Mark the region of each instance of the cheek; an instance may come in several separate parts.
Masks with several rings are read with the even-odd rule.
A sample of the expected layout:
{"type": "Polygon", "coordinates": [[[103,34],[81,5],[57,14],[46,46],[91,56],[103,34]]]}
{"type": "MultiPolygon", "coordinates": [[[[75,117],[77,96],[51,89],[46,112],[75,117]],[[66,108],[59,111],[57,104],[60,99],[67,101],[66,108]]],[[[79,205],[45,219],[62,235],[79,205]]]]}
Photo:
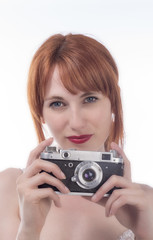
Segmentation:
{"type": "Polygon", "coordinates": [[[112,122],[111,117],[111,113],[105,114],[104,113],[99,115],[98,114],[99,121],[97,121],[97,123],[96,127],[99,135],[106,140],[110,133],[111,129],[112,122]]]}
{"type": "Polygon", "coordinates": [[[55,134],[62,131],[64,126],[64,121],[61,121],[62,118],[60,116],[52,115],[47,116],[47,115],[48,114],[44,115],[44,118],[45,122],[50,130],[54,135],[55,132],[55,134]]]}
{"type": "Polygon", "coordinates": [[[92,121],[96,124],[98,125],[96,126],[102,125],[106,127],[108,126],[108,128],[111,124],[111,112],[109,111],[97,111],[96,113],[92,114],[92,121]]]}

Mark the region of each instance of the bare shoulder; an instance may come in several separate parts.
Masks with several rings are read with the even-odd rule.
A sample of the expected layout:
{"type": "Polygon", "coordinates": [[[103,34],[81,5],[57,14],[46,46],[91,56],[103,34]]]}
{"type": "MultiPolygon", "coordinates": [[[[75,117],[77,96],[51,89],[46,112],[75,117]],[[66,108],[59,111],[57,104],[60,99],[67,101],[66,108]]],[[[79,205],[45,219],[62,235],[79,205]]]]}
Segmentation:
{"type": "Polygon", "coordinates": [[[5,207],[5,206],[9,208],[12,206],[17,204],[17,198],[16,185],[16,181],[18,177],[22,174],[22,169],[10,168],[5,170],[1,172],[0,173],[0,203],[1,201],[0,211],[3,211],[5,207]],[[10,201],[12,203],[10,207],[9,205],[10,201]]]}
{"type": "Polygon", "coordinates": [[[11,201],[11,205],[10,207],[14,205],[17,205],[17,198],[16,185],[16,181],[18,177],[22,174],[22,170],[20,169],[13,168],[9,168],[1,172],[0,173],[0,203],[1,201],[0,211],[3,211],[5,208],[5,206],[9,208],[9,205],[11,201]]]}
{"type": "Polygon", "coordinates": [[[16,190],[16,181],[18,177],[22,174],[22,170],[20,169],[10,168],[0,172],[0,235],[2,240],[14,239],[17,237],[15,237],[17,232],[20,220],[19,215],[19,211],[18,198],[16,190]]]}
{"type": "Polygon", "coordinates": [[[0,172],[0,197],[2,192],[5,194],[8,194],[15,190],[16,186],[16,181],[18,177],[22,174],[22,170],[20,169],[13,168],[9,168],[5,170],[0,172]]]}
{"type": "Polygon", "coordinates": [[[8,168],[0,172],[0,179],[2,177],[6,179],[7,179],[8,174],[12,176],[13,178],[17,178],[21,173],[22,175],[23,170],[22,172],[22,169],[18,168],[8,168]]]}

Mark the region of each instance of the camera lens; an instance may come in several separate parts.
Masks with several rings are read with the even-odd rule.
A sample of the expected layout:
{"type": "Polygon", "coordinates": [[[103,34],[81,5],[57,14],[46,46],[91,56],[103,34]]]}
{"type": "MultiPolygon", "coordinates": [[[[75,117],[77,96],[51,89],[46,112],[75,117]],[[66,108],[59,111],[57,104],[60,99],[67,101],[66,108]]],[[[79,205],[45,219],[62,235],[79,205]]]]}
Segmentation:
{"type": "Polygon", "coordinates": [[[83,173],[83,179],[88,182],[90,182],[94,180],[96,175],[95,171],[92,169],[86,169],[83,173]]]}
{"type": "Polygon", "coordinates": [[[103,176],[102,167],[101,169],[100,165],[95,162],[91,161],[81,161],[76,167],[74,172],[74,176],[72,181],[77,183],[81,188],[86,189],[91,189],[95,188],[99,185],[102,180],[103,176]]]}

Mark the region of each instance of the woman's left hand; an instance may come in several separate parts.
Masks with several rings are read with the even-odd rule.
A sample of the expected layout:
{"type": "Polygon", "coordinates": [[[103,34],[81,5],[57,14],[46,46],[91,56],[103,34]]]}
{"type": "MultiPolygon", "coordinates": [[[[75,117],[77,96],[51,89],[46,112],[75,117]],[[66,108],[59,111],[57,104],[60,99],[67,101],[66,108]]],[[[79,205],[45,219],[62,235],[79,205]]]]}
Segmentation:
{"type": "Polygon", "coordinates": [[[115,189],[108,199],[105,204],[105,208],[106,216],[108,217],[113,215],[117,218],[119,222],[127,228],[132,230],[138,239],[145,240],[153,240],[153,188],[146,185],[134,183],[131,180],[131,172],[130,163],[123,151],[116,143],[112,143],[111,147],[117,151],[124,159],[124,177],[113,175],[103,184],[92,198],[92,202],[97,202],[101,201],[105,194],[113,188],[118,187],[121,189],[115,189]]]}

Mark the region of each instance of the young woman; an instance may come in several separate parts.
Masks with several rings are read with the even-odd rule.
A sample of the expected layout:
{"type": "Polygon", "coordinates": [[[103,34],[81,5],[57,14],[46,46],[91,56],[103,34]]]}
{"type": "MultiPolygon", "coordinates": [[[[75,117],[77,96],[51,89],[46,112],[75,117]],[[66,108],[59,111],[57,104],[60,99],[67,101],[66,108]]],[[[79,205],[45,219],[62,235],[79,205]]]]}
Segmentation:
{"type": "Polygon", "coordinates": [[[131,179],[130,164],[123,150],[123,124],[122,107],[120,95],[120,89],[118,85],[118,71],[115,63],[110,53],[102,44],[91,38],[83,35],[77,35],[69,34],[65,36],[59,34],[51,37],[39,48],[34,57],[30,67],[28,85],[28,99],[38,138],[39,144],[30,154],[25,170],[15,169],[8,169],[0,174],[0,236],[1,240],[84,240],[115,240],[119,239],[130,240],[134,239],[141,240],[153,240],[153,189],[145,185],[133,183],[131,179]],[[72,149],[92,151],[108,151],[113,148],[124,158],[124,177],[114,175],[107,180],[92,197],[75,196],[70,194],[69,189],[65,186],[61,180],[65,179],[65,175],[57,165],[39,158],[41,153],[46,147],[53,144],[54,139],[61,149],[72,149]],[[52,188],[37,188],[44,183],[55,186],[62,194],[60,195],[54,192],[52,188]],[[45,123],[53,136],[45,141],[43,129],[45,123]],[[118,187],[109,197],[104,197],[105,194],[115,186],[118,187]],[[49,175],[46,171],[54,175],[49,175]]]}

